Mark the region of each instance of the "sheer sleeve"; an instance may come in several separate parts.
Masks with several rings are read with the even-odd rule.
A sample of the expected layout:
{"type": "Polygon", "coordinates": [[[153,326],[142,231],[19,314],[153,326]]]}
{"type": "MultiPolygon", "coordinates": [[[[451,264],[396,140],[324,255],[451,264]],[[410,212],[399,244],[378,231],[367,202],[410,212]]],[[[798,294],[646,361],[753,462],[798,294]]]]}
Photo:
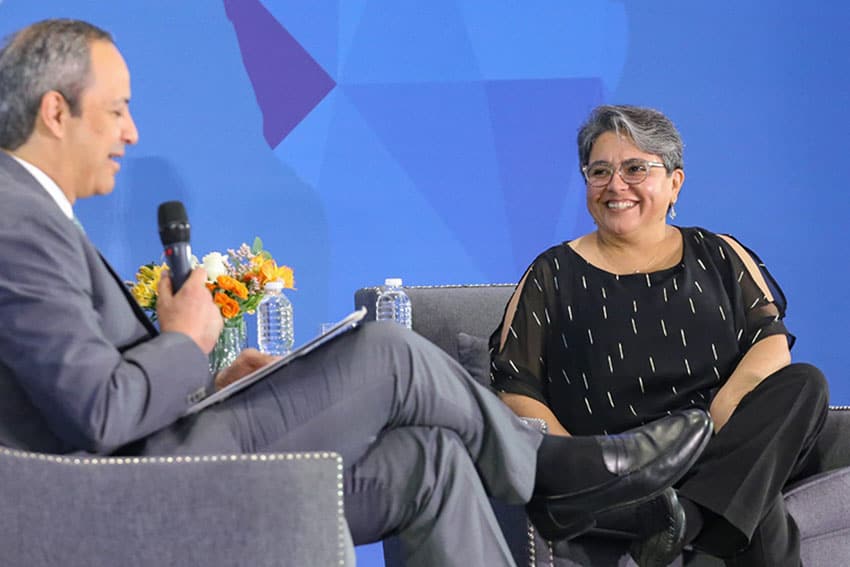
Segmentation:
{"type": "Polygon", "coordinates": [[[552,322],[552,309],[547,305],[552,299],[552,290],[543,284],[552,280],[550,267],[545,259],[539,257],[526,272],[507,305],[502,322],[490,337],[491,357],[491,382],[496,391],[525,395],[548,405],[548,379],[546,349],[547,339],[552,322]]]}
{"type": "Polygon", "coordinates": [[[720,235],[727,244],[734,275],[740,288],[741,298],[744,315],[744,323],[739,342],[742,352],[746,352],[752,345],[768,336],[777,335],[784,335],[788,338],[789,348],[793,345],[795,338],[786,328],[783,321],[786,308],[786,300],[783,292],[764,264],[756,254],[729,235],[720,235]]]}

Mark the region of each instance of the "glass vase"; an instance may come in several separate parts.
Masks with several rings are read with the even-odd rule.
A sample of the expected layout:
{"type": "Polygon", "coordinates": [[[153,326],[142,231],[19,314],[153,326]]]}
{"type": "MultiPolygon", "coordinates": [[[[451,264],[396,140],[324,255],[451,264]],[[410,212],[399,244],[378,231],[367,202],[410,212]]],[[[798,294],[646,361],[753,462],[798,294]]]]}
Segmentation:
{"type": "Polygon", "coordinates": [[[232,364],[241,351],[247,347],[247,339],[246,326],[244,318],[242,315],[229,319],[225,319],[225,324],[214,347],[209,356],[209,365],[211,373],[215,374],[224,368],[232,364]]]}

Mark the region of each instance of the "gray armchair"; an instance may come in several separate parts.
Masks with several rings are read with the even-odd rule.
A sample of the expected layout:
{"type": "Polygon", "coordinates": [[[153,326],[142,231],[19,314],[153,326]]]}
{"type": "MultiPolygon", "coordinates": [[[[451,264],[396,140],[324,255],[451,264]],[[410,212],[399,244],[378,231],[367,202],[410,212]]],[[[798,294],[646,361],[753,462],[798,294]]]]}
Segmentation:
{"type": "Polygon", "coordinates": [[[208,567],[313,565],[344,566],[354,565],[354,552],[342,510],[342,460],[336,453],[298,453],[146,458],[93,458],[30,453],[0,447],[0,563],[10,566],[67,567],[133,566],[181,567],[201,564],[208,567]]]}
{"type": "MultiPolygon", "coordinates": [[[[843,563],[850,554],[850,428],[850,406],[832,407],[824,431],[816,447],[815,462],[805,479],[786,491],[786,502],[801,531],[803,563],[808,567],[829,567],[843,563]]],[[[404,287],[411,299],[414,330],[435,343],[464,365],[476,379],[488,384],[488,357],[486,340],[500,321],[515,284],[404,287]]],[[[541,566],[564,567],[595,565],[635,566],[626,553],[628,544],[617,540],[585,537],[555,545],[542,539],[529,523],[522,507],[505,505],[494,501],[493,507],[518,566],[541,566]]],[[[373,319],[377,288],[363,288],[355,293],[355,306],[367,306],[373,319]]],[[[722,565],[718,560],[697,554],[687,553],[673,565],[703,566],[722,565]]],[[[388,567],[402,566],[396,541],[385,542],[385,556],[388,567]]]]}

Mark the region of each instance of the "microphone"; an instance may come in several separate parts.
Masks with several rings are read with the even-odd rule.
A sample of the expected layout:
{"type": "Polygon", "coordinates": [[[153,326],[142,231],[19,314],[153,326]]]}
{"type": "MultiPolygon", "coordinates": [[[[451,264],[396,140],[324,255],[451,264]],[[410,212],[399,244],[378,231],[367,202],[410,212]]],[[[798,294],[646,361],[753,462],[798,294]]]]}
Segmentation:
{"type": "Polygon", "coordinates": [[[158,225],[160,238],[164,248],[164,254],[169,268],[173,292],[176,294],[191,272],[191,250],[189,242],[190,238],[190,226],[184,205],[179,201],[168,201],[159,205],[158,212],[158,225]]]}

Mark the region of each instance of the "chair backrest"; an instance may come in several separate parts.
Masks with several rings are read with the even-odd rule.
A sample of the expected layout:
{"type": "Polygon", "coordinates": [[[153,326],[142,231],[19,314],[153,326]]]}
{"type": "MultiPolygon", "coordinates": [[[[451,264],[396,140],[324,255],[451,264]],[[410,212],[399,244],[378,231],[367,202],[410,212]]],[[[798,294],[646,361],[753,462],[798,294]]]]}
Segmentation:
{"type": "MultiPolygon", "coordinates": [[[[483,284],[479,285],[414,286],[403,288],[411,300],[413,325],[413,329],[439,346],[454,358],[458,360],[458,348],[457,335],[461,332],[474,336],[488,338],[498,325],[503,315],[505,307],[514,289],[516,284],[483,284]]],[[[367,319],[375,320],[375,305],[379,289],[378,287],[358,289],[355,295],[355,308],[365,306],[369,311],[367,319]]]]}
{"type": "Polygon", "coordinates": [[[0,447],[0,562],[4,565],[30,565],[42,567],[171,566],[204,565],[212,567],[228,565],[350,565],[353,551],[342,511],[342,461],[336,453],[298,453],[247,455],[133,458],[93,458],[30,453],[0,447]]]}

